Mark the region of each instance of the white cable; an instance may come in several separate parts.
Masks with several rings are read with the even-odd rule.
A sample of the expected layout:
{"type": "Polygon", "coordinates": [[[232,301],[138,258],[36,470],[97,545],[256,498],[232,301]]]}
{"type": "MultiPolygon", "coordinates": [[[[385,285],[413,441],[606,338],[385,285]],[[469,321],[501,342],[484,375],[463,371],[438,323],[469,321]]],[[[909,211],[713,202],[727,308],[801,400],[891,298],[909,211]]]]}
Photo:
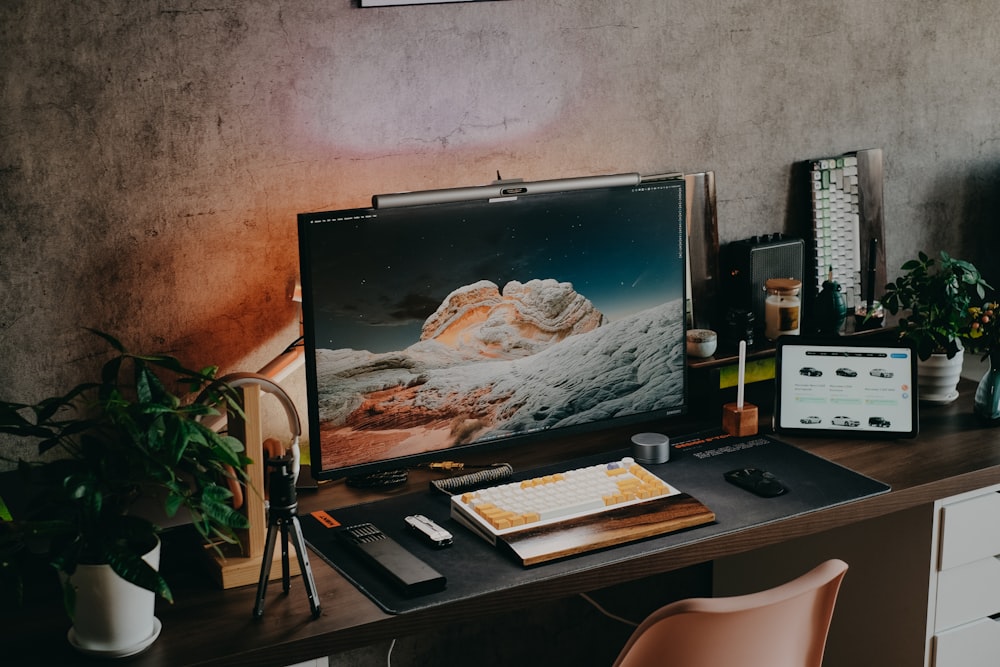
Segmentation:
{"type": "Polygon", "coordinates": [[[580,597],[587,601],[601,613],[607,617],[632,627],[638,627],[638,623],[629,620],[613,614],[609,612],[587,594],[581,593],[580,597]]]}
{"type": "Polygon", "coordinates": [[[391,667],[391,658],[392,652],[396,642],[396,638],[393,638],[390,644],[387,654],[387,667],[391,667]]]}

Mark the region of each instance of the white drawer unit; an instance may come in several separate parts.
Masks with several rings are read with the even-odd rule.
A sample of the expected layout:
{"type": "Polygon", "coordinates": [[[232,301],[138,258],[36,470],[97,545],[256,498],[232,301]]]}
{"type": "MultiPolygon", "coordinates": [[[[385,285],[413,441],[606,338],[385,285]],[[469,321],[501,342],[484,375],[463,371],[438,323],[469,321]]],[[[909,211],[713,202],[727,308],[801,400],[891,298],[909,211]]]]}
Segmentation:
{"type": "MultiPolygon", "coordinates": [[[[1000,613],[1000,559],[988,557],[967,564],[939,572],[938,577],[935,631],[941,631],[965,623],[1000,613]]],[[[996,663],[1000,666],[1000,654],[996,663]]]]}
{"type": "Polygon", "coordinates": [[[1000,546],[1000,484],[938,501],[935,505],[934,536],[932,551],[928,622],[927,667],[995,667],[1000,664],[1000,546]]]}
{"type": "Polygon", "coordinates": [[[985,618],[938,633],[935,637],[935,667],[996,667],[1000,658],[1000,621],[989,618],[985,618]]]}
{"type": "Polygon", "coordinates": [[[991,491],[972,492],[980,494],[964,500],[954,501],[944,501],[940,509],[941,531],[939,569],[944,570],[982,559],[1000,554],[1000,491],[998,487],[991,491]]]}

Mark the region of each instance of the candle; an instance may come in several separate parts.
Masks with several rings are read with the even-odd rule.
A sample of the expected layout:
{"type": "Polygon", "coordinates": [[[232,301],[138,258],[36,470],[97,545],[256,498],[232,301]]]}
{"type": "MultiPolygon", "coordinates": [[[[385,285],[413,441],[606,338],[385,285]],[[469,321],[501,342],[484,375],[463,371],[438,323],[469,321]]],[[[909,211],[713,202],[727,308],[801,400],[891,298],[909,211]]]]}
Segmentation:
{"type": "Polygon", "coordinates": [[[775,340],[782,334],[799,334],[800,304],[799,292],[801,287],[801,281],[794,279],[776,279],[768,279],[765,284],[767,295],[765,302],[765,336],[771,340],[775,340]]]}

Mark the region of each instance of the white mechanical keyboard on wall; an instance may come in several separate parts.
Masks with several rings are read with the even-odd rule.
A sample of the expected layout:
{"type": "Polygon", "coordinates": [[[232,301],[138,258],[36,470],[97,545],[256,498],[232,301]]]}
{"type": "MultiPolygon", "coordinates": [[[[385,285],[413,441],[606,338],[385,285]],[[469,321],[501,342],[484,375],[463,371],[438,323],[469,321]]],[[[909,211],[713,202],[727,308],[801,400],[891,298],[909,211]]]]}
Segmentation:
{"type": "Polygon", "coordinates": [[[854,155],[812,161],[812,207],[816,262],[814,267],[816,284],[820,285],[827,280],[832,280],[840,285],[848,311],[852,313],[856,305],[862,301],[862,270],[860,232],[860,197],[858,187],[858,160],[854,155]]]}

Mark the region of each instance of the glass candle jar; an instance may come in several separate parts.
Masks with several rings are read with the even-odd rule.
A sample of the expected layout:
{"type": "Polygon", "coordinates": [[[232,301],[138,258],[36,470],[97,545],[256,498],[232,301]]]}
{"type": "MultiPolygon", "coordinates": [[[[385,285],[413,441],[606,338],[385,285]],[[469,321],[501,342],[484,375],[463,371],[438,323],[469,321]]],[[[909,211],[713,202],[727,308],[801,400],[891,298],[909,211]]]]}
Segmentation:
{"type": "Polygon", "coordinates": [[[800,333],[800,326],[801,302],[800,297],[801,281],[793,278],[772,278],[765,282],[766,297],[765,302],[765,336],[771,340],[776,340],[779,336],[790,334],[796,335],[800,333]]]}

